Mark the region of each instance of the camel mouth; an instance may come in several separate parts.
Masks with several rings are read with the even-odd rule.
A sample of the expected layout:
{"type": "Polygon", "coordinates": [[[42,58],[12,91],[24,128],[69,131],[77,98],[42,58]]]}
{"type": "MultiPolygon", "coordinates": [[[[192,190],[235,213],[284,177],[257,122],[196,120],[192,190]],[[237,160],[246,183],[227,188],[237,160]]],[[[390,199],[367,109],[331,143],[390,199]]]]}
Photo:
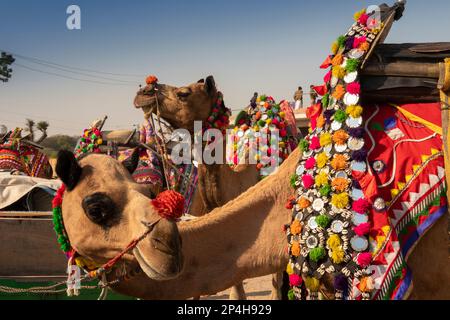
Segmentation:
{"type": "Polygon", "coordinates": [[[180,266],[177,272],[170,274],[164,274],[156,270],[156,267],[152,266],[144,257],[141,253],[138,247],[137,247],[133,249],[133,254],[135,257],[139,265],[144,272],[150,279],[160,281],[173,279],[177,277],[181,271],[181,263],[180,266]]]}
{"type": "Polygon", "coordinates": [[[145,95],[139,94],[141,95],[137,95],[134,101],[134,104],[135,108],[148,108],[153,107],[156,103],[156,99],[158,99],[154,96],[145,95]]]}

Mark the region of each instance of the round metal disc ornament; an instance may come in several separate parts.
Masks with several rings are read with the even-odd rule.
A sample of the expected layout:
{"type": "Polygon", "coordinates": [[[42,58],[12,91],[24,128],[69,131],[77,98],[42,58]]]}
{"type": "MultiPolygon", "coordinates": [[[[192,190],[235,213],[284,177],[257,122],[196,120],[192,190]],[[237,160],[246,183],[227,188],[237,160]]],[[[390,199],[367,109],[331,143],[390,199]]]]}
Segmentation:
{"type": "Polygon", "coordinates": [[[385,170],[385,166],[384,162],[380,160],[375,160],[377,161],[373,162],[372,167],[373,168],[375,172],[380,173],[381,173],[385,170]]]}
{"type": "Polygon", "coordinates": [[[308,221],[308,226],[312,229],[314,230],[315,229],[319,226],[318,225],[316,221],[316,218],[315,217],[311,217],[308,221]]]}
{"type": "Polygon", "coordinates": [[[348,177],[347,173],[344,171],[338,171],[338,173],[337,171],[335,175],[336,177],[337,178],[342,178],[347,179],[348,177]]]}
{"type": "Polygon", "coordinates": [[[296,214],[295,219],[299,221],[302,221],[303,219],[303,213],[300,212],[296,214]]]}
{"type": "Polygon", "coordinates": [[[348,58],[346,56],[345,58],[344,56],[343,61],[341,65],[342,68],[345,68],[347,65],[348,58]]]}
{"type": "Polygon", "coordinates": [[[373,205],[375,210],[378,211],[382,211],[386,208],[386,204],[384,199],[380,197],[378,198],[374,201],[374,205],[373,205]]]}
{"type": "Polygon", "coordinates": [[[351,169],[354,171],[362,172],[366,172],[367,168],[367,166],[365,162],[356,161],[352,161],[351,164],[351,169]]]}
{"type": "Polygon", "coordinates": [[[323,149],[325,153],[329,156],[331,155],[332,147],[331,143],[330,145],[325,146],[323,149]]]}
{"type": "Polygon", "coordinates": [[[365,237],[355,236],[350,240],[351,247],[356,251],[360,252],[364,251],[368,248],[369,244],[368,240],[365,237]]]}
{"type": "Polygon", "coordinates": [[[317,199],[313,201],[312,207],[315,211],[319,212],[324,208],[324,204],[325,205],[323,200],[321,199],[317,199]]]}
{"type": "Polygon", "coordinates": [[[305,173],[305,168],[303,164],[301,165],[299,165],[296,170],[296,174],[299,176],[303,175],[304,171],[305,173]]]}
{"type": "Polygon", "coordinates": [[[313,150],[309,150],[303,153],[303,159],[308,159],[313,155],[314,151],[313,150]]]}
{"type": "Polygon", "coordinates": [[[359,150],[363,148],[365,143],[364,139],[360,138],[358,138],[350,137],[348,141],[348,148],[353,151],[355,151],[359,150]]]}
{"type": "Polygon", "coordinates": [[[353,59],[357,59],[361,58],[364,54],[364,51],[354,48],[356,49],[352,49],[348,54],[349,58],[353,59]]]}
{"type": "Polygon", "coordinates": [[[361,117],[356,118],[350,117],[349,116],[346,120],[346,123],[348,127],[352,128],[356,128],[361,126],[363,122],[363,118],[361,117]]]}
{"type": "Polygon", "coordinates": [[[344,101],[345,105],[349,105],[347,106],[353,105],[357,105],[359,101],[359,95],[355,94],[351,94],[347,92],[344,96],[344,101]]]}
{"type": "Polygon", "coordinates": [[[342,128],[342,123],[334,120],[331,124],[331,129],[334,131],[336,131],[342,128]]]}
{"type": "Polygon", "coordinates": [[[364,197],[364,194],[362,190],[361,189],[353,188],[351,192],[351,196],[354,201],[358,200],[364,197]]]}
{"type": "Polygon", "coordinates": [[[346,151],[347,149],[347,144],[337,145],[336,143],[334,147],[336,151],[336,152],[341,153],[346,151]]]}
{"type": "Polygon", "coordinates": [[[244,136],[244,132],[240,130],[237,132],[237,136],[240,138],[242,138],[244,136]]]}
{"type": "Polygon", "coordinates": [[[312,235],[310,236],[306,239],[306,244],[309,249],[313,249],[317,247],[319,243],[318,238],[312,235]]]}
{"type": "Polygon", "coordinates": [[[354,71],[355,72],[351,72],[346,75],[345,74],[344,81],[347,83],[351,83],[355,81],[356,81],[356,80],[358,76],[358,72],[354,71]]]}
{"type": "Polygon", "coordinates": [[[341,233],[344,229],[344,224],[343,222],[339,220],[336,220],[332,222],[331,227],[332,232],[337,233],[341,233]]]}
{"type": "Polygon", "coordinates": [[[365,214],[360,214],[356,212],[353,212],[352,221],[355,226],[357,226],[363,223],[367,223],[368,221],[368,216],[365,214]]]}

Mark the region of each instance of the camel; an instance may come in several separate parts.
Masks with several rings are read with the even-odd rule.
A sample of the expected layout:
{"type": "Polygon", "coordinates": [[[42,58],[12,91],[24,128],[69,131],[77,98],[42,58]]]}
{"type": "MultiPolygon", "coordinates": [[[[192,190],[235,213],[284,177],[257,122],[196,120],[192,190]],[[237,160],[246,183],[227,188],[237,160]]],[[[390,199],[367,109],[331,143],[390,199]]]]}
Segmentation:
{"type": "MultiPolygon", "coordinates": [[[[60,151],[58,157],[56,168],[57,175],[66,186],[62,208],[65,227],[73,249],[81,255],[99,263],[105,263],[124,249],[132,240],[142,236],[145,232],[150,231],[147,237],[138,244],[133,251],[133,261],[137,260],[142,270],[146,273],[148,277],[157,280],[162,280],[174,278],[180,273],[183,265],[183,258],[181,248],[181,240],[176,223],[160,217],[150,202],[152,194],[146,186],[135,183],[130,174],[136,169],[138,156],[133,156],[132,160],[122,163],[106,155],[90,154],[78,162],[71,151],[60,151]]],[[[130,258],[126,255],[124,259],[130,258]]]]}
{"type": "MultiPolygon", "coordinates": [[[[194,220],[177,223],[183,245],[181,249],[184,260],[184,267],[176,278],[159,281],[153,280],[143,267],[144,272],[134,272],[132,277],[127,280],[111,286],[114,291],[144,299],[184,299],[194,296],[213,294],[225,289],[245,279],[279,272],[285,268],[288,261],[286,237],[282,227],[291,221],[291,211],[285,208],[286,199],[293,193],[288,179],[296,168],[302,153],[298,147],[280,167],[277,173],[266,178],[235,199],[205,215],[194,220]]],[[[92,191],[93,186],[114,195],[131,195],[119,197],[117,205],[127,208],[125,215],[131,214],[131,208],[149,208],[144,189],[140,192],[139,186],[130,180],[128,173],[122,168],[120,163],[103,155],[90,155],[81,161],[80,165],[85,172],[78,187],[67,193],[63,202],[63,215],[70,241],[80,254],[96,262],[102,262],[110,258],[133,236],[144,231],[143,225],[124,218],[107,233],[89,220],[81,207],[81,200],[92,191]],[[114,171],[114,178],[104,179],[110,171],[114,171]],[[138,201],[129,201],[132,194],[138,201]]],[[[442,216],[418,244],[408,260],[409,265],[413,271],[414,289],[410,295],[411,299],[450,299],[450,271],[448,267],[447,245],[448,241],[447,226],[447,216],[442,216]]],[[[142,251],[140,259],[127,256],[122,266],[115,269],[137,270],[143,259],[152,259],[152,265],[158,264],[158,258],[167,258],[162,256],[152,257],[152,251],[142,251]]],[[[117,273],[111,272],[108,276],[108,281],[114,281],[117,273]]]]}
{"type": "MultiPolygon", "coordinates": [[[[219,94],[213,77],[209,76],[204,80],[179,88],[165,84],[151,83],[138,91],[134,101],[135,107],[143,110],[146,118],[150,118],[151,114],[159,112],[159,115],[177,129],[181,128],[193,133],[194,127],[194,121],[206,121],[215,106],[219,94]],[[157,111],[157,102],[160,107],[157,111]]],[[[225,161],[225,146],[223,143],[223,159],[222,164],[198,165],[198,192],[194,197],[190,212],[194,216],[201,216],[212,210],[225,204],[239,195],[258,182],[260,178],[260,174],[255,165],[239,164],[232,169],[225,161]]],[[[242,283],[232,288],[230,299],[245,299],[245,294],[242,283]]],[[[274,291],[273,295],[275,299],[277,295],[274,291]]]]}

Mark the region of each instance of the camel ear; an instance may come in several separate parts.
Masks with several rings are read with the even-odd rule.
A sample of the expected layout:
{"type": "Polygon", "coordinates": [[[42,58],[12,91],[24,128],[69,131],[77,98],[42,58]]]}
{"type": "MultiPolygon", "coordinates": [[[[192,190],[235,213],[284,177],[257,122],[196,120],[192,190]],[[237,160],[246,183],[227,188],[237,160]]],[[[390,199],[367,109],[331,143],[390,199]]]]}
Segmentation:
{"type": "Polygon", "coordinates": [[[79,181],[82,173],[82,169],[79,165],[74,155],[71,151],[62,150],[58,152],[58,155],[56,167],[56,171],[57,175],[66,186],[69,191],[74,189],[76,185],[79,181]]]}
{"type": "Polygon", "coordinates": [[[132,157],[130,157],[122,162],[122,163],[131,175],[132,174],[133,174],[136,169],[138,165],[139,161],[140,148],[138,147],[136,147],[133,152],[131,156],[132,157]]]}
{"type": "Polygon", "coordinates": [[[198,83],[203,83],[206,81],[203,79],[201,79],[196,82],[198,83]]]}
{"type": "Polygon", "coordinates": [[[206,78],[205,85],[205,89],[208,94],[208,95],[213,96],[217,91],[215,81],[213,76],[209,76],[206,78]]]}

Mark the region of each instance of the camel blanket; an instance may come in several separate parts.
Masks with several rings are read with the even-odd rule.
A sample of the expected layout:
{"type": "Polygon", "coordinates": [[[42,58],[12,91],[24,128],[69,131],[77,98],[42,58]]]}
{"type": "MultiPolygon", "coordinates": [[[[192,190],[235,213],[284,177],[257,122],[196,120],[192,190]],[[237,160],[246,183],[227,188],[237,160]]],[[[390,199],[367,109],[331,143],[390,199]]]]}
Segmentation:
{"type": "Polygon", "coordinates": [[[36,189],[40,189],[45,191],[50,194],[55,193],[57,189],[62,185],[61,181],[57,180],[52,180],[32,177],[21,175],[11,175],[10,172],[0,172],[0,210],[4,209],[9,206],[15,203],[36,189]]]}
{"type": "MultiPolygon", "coordinates": [[[[411,272],[407,265],[408,257],[420,239],[447,210],[447,203],[440,106],[439,102],[426,104],[417,104],[370,106],[365,107],[364,119],[368,119],[365,141],[368,152],[368,161],[371,171],[358,179],[367,198],[383,198],[386,202],[386,214],[372,210],[373,228],[370,239],[374,259],[370,269],[373,273],[376,291],[373,299],[403,299],[408,297],[412,282],[411,272]],[[383,230],[387,220],[391,230],[383,230]]],[[[353,296],[358,296],[358,292],[353,292],[353,296]]]]}

